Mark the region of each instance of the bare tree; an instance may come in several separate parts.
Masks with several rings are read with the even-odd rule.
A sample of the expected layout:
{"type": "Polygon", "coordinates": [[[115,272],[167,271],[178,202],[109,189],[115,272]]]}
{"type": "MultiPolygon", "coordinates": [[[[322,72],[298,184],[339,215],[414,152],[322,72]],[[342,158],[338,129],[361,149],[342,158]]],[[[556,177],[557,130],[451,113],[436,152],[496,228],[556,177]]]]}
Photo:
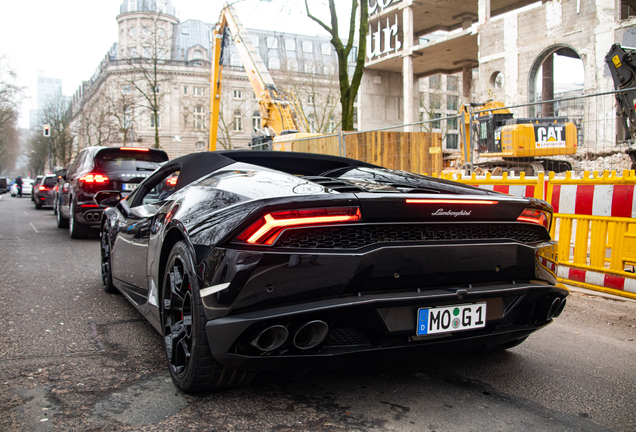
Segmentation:
{"type": "Polygon", "coordinates": [[[83,142],[84,146],[98,146],[107,144],[110,140],[112,135],[116,132],[116,128],[109,104],[107,94],[101,94],[93,100],[82,106],[79,115],[78,129],[76,133],[83,137],[83,142]]]}
{"type": "Polygon", "coordinates": [[[150,123],[154,130],[155,139],[154,148],[160,148],[159,128],[161,120],[160,115],[163,105],[165,95],[169,93],[171,80],[170,75],[166,73],[165,69],[171,46],[171,41],[161,18],[161,12],[148,11],[142,20],[143,28],[140,35],[138,47],[128,52],[126,60],[130,68],[130,74],[124,78],[127,84],[137,91],[141,104],[150,115],[150,123]]]}
{"type": "Polygon", "coordinates": [[[65,165],[72,159],[74,138],[71,128],[72,113],[70,109],[70,101],[59,92],[48,99],[43,110],[42,117],[44,123],[50,125],[51,129],[51,150],[54,163],[58,165],[65,165]]]}
{"type": "Polygon", "coordinates": [[[27,150],[27,158],[30,169],[33,170],[33,175],[41,175],[45,173],[45,170],[49,160],[48,158],[49,152],[49,142],[50,138],[44,137],[40,130],[29,130],[27,150]]]}
{"type": "Polygon", "coordinates": [[[126,143],[133,139],[134,128],[134,124],[144,109],[140,102],[140,97],[138,93],[133,90],[132,86],[128,84],[120,85],[112,83],[104,90],[104,104],[110,117],[111,127],[120,135],[123,142],[126,143]]]}
{"type": "Polygon", "coordinates": [[[17,122],[20,95],[23,89],[14,83],[16,75],[9,65],[5,56],[0,56],[0,174],[13,168],[19,155],[19,136],[17,122]]]}
{"type": "Polygon", "coordinates": [[[341,118],[336,121],[336,117],[341,117],[339,100],[339,84],[335,73],[333,64],[321,62],[316,63],[313,58],[304,60],[304,67],[308,68],[304,74],[300,75],[288,69],[286,74],[281,82],[281,87],[291,90],[295,96],[310,125],[311,132],[322,133],[332,133],[341,123],[341,118]]]}
{"type": "Polygon", "coordinates": [[[346,45],[340,40],[338,18],[336,11],[335,0],[328,0],[330,15],[331,27],[310,13],[308,0],[305,1],[307,16],[323,27],[331,36],[331,42],[335,49],[338,60],[338,72],[340,92],[340,98],[342,113],[342,130],[353,130],[354,104],[363,75],[366,49],[366,38],[368,31],[368,1],[360,0],[360,24],[358,28],[358,41],[359,45],[356,60],[356,64],[351,81],[349,78],[348,59],[353,47],[356,25],[358,0],[351,0],[351,13],[349,19],[349,33],[346,45]]]}

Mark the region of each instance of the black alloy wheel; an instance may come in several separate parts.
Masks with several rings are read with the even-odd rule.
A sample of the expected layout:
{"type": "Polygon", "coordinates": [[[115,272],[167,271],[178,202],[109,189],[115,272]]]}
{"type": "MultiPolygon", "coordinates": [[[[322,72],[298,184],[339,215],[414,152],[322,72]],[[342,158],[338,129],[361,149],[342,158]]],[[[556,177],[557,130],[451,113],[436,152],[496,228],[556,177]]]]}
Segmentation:
{"type": "Polygon", "coordinates": [[[58,209],[58,199],[56,195],[54,198],[53,211],[55,216],[56,215],[57,217],[58,209]]]}
{"type": "Polygon", "coordinates": [[[111,244],[109,235],[106,229],[106,224],[102,224],[101,239],[100,243],[101,259],[102,285],[105,292],[110,293],[116,293],[118,292],[117,288],[113,285],[112,279],[111,262],[111,244]]]}
{"type": "Polygon", "coordinates": [[[69,210],[69,234],[72,239],[83,239],[88,237],[89,232],[90,228],[88,226],[77,223],[76,219],[76,215],[75,202],[71,200],[71,204],[69,210]]]}
{"type": "Polygon", "coordinates": [[[205,330],[206,319],[199,291],[199,286],[190,252],[184,240],[174,245],[168,258],[163,280],[162,296],[160,300],[164,345],[169,369],[175,385],[184,392],[201,392],[249,384],[255,376],[255,372],[240,370],[229,370],[216,362],[211,353],[205,330]]]}
{"type": "Polygon", "coordinates": [[[61,229],[64,228],[68,228],[69,224],[69,223],[68,219],[63,216],[62,212],[60,207],[58,206],[56,215],[57,227],[61,229]]]}

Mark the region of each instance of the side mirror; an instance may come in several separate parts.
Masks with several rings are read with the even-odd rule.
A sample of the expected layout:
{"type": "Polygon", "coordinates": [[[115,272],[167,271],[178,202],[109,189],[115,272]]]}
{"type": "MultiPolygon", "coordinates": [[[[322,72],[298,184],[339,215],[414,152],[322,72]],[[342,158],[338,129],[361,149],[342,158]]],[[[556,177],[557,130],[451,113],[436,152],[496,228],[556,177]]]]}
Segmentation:
{"type": "Polygon", "coordinates": [[[100,208],[104,208],[116,206],[120,202],[122,198],[120,191],[99,191],[94,196],[93,200],[100,208]]]}

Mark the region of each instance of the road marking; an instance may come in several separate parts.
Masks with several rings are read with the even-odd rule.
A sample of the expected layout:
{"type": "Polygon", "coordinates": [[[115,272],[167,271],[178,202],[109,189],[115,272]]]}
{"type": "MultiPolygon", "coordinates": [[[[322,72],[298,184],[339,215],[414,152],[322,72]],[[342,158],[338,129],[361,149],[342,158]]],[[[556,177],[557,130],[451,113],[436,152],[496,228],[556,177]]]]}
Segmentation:
{"type": "Polygon", "coordinates": [[[38,232],[38,231],[34,225],[30,222],[29,223],[32,227],[37,234],[38,232]]]}
{"type": "Polygon", "coordinates": [[[27,215],[28,217],[28,214],[25,210],[24,212],[26,216],[27,215]]]}

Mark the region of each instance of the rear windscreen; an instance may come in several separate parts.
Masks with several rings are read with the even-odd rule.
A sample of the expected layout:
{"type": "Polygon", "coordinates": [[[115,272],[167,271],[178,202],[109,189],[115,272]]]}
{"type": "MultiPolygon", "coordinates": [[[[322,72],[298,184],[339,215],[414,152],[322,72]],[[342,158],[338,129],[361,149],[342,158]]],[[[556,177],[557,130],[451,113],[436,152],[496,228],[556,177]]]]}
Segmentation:
{"type": "Polygon", "coordinates": [[[44,179],[44,185],[47,186],[54,186],[56,183],[57,179],[54,177],[49,177],[44,179]]]}
{"type": "Polygon", "coordinates": [[[111,170],[153,170],[157,168],[159,164],[166,162],[169,158],[163,152],[143,151],[137,151],[117,150],[115,151],[101,152],[96,155],[95,160],[96,168],[111,170]]]}

